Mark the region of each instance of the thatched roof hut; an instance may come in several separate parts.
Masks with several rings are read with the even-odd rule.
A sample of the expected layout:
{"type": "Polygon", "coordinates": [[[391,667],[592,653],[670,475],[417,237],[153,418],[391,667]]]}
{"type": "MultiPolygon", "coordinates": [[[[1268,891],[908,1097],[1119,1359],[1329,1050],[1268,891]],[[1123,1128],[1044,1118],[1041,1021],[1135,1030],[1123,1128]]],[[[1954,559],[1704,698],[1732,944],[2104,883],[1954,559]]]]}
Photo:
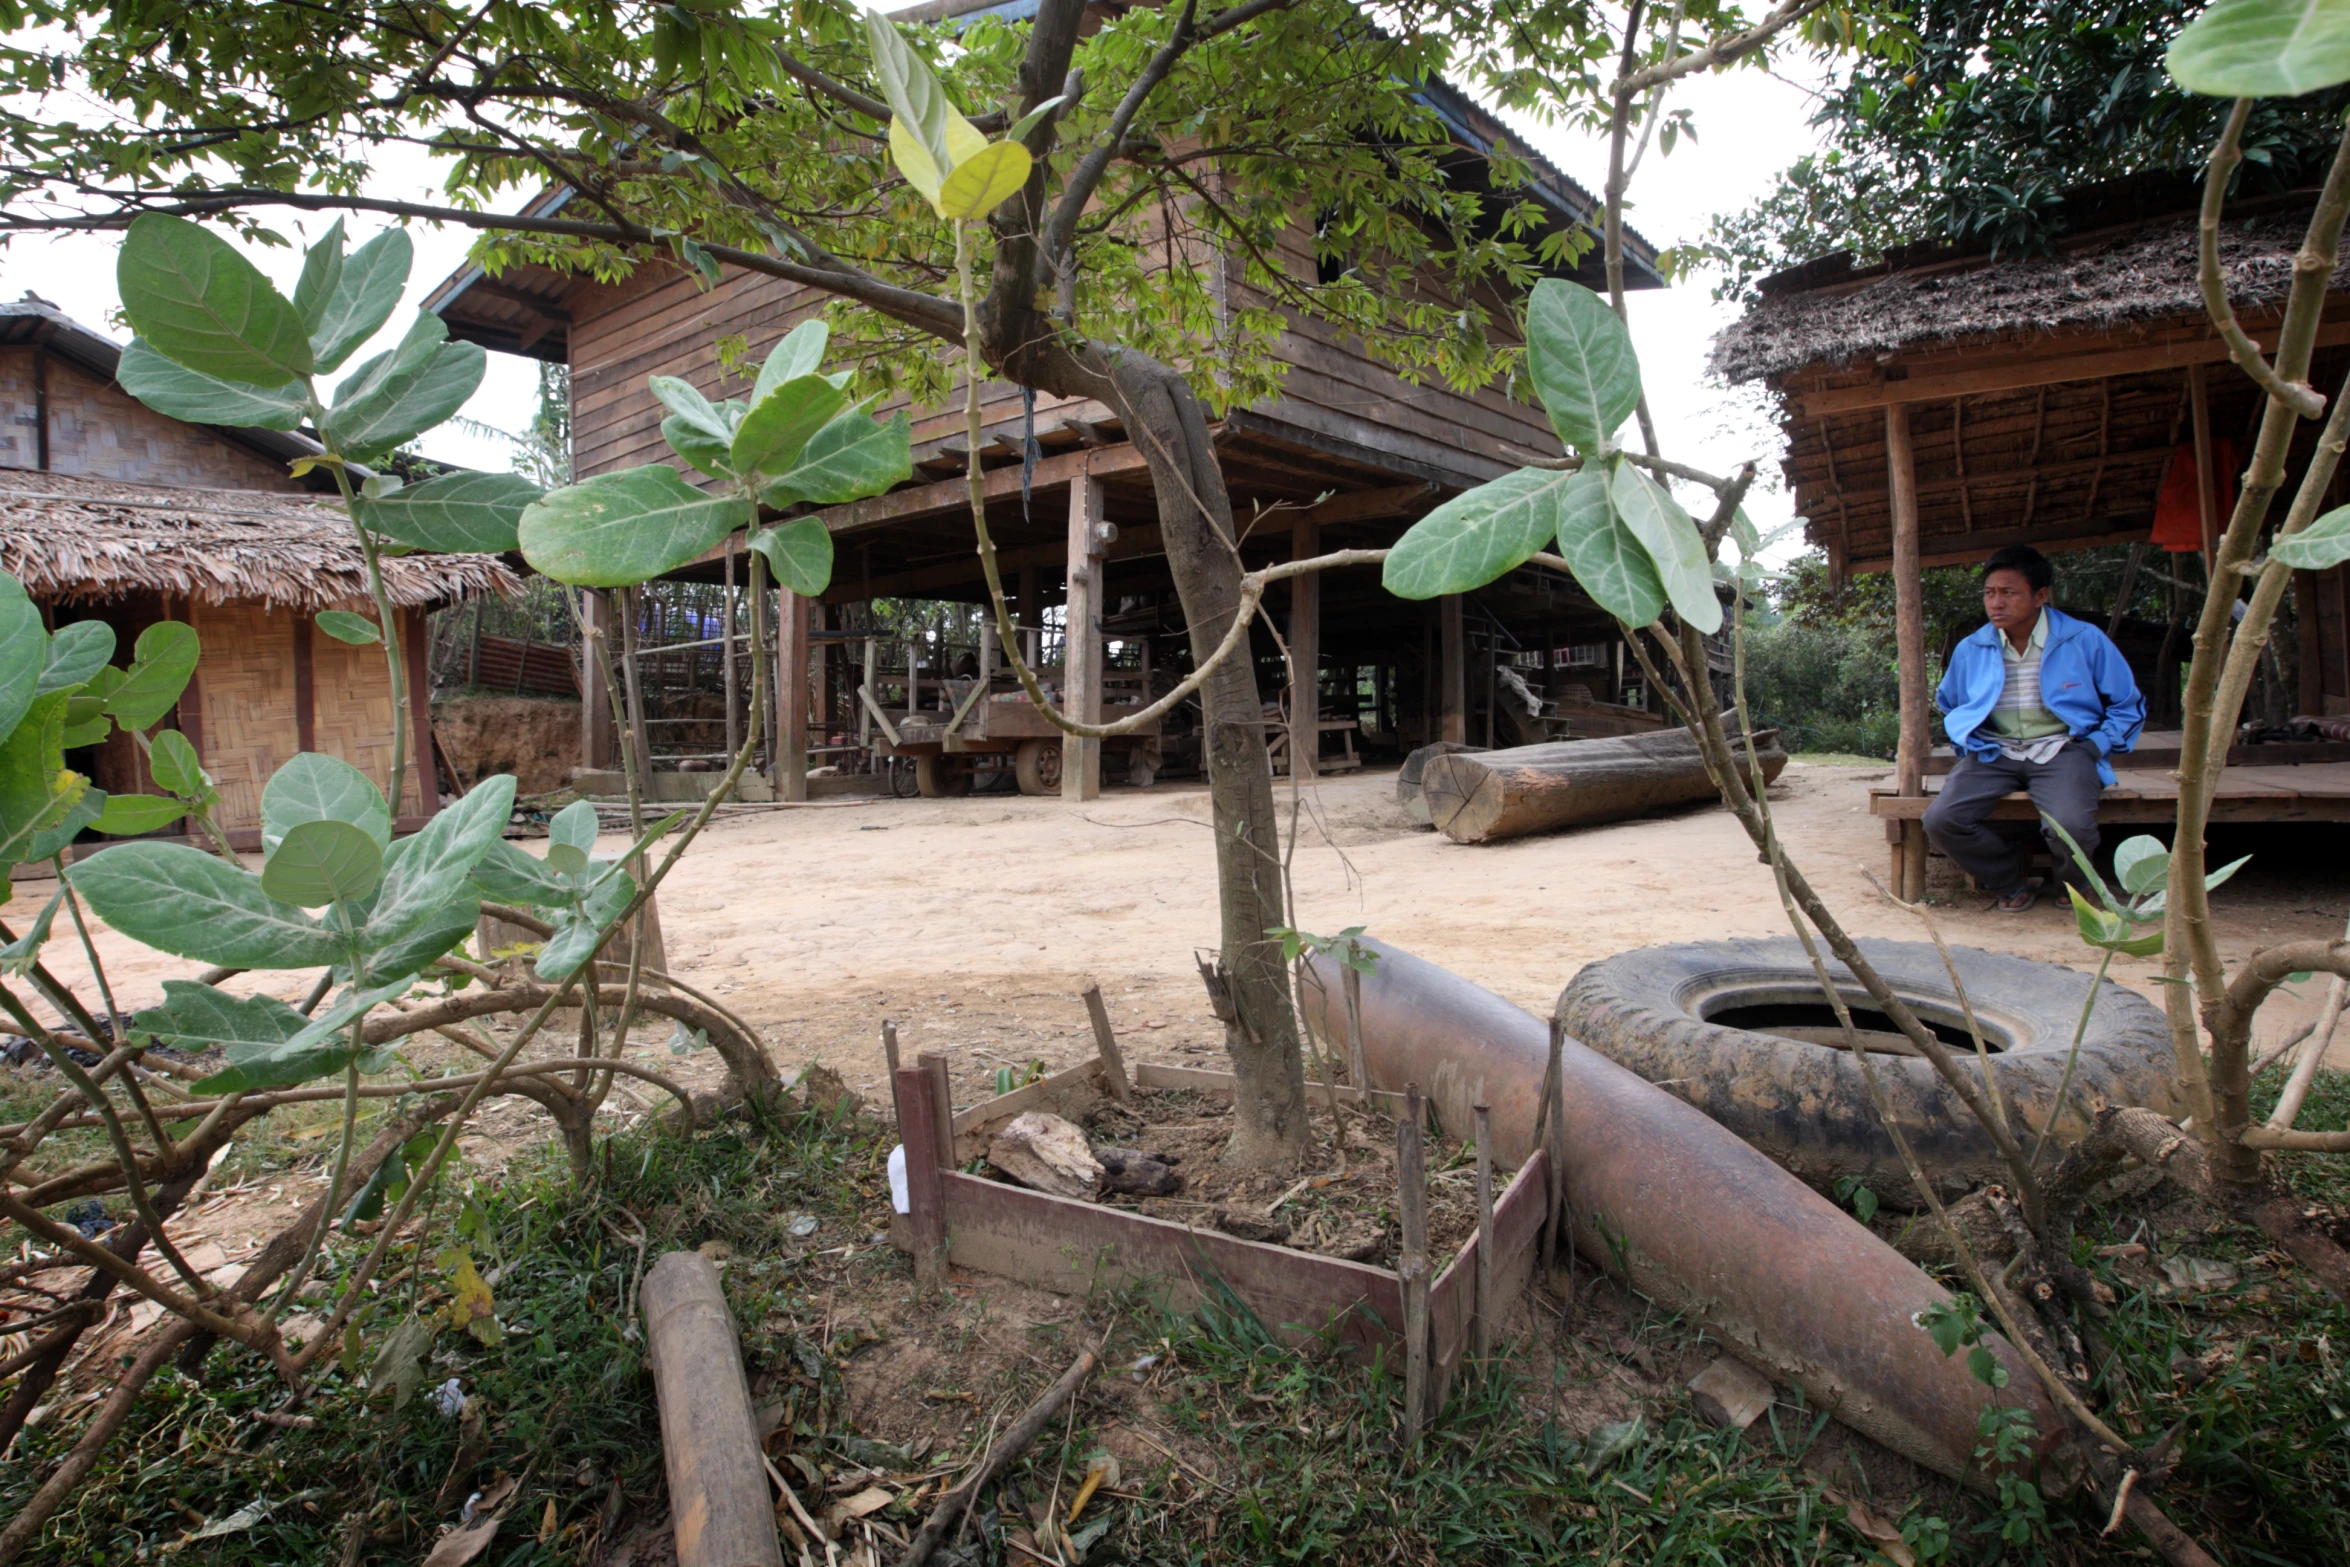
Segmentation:
{"type": "MultiPolygon", "coordinates": [[[[1904,708],[1901,791],[1915,797],[1925,769],[1927,717],[1918,573],[1927,565],[1974,563],[2008,542],[2052,551],[2131,543],[2124,600],[2150,547],[2176,551],[2188,575],[2223,525],[2239,457],[2248,457],[2264,400],[2208,324],[2198,287],[2194,190],[2173,184],[2118,182],[2068,199],[2069,235],[2052,255],[2024,258],[1912,245],[1864,268],[1840,252],[1763,279],[1751,309],[1715,340],[1713,368],[1732,383],[1761,383],[1776,395],[1787,443],[1783,468],[1811,542],[1825,552],[1833,575],[1891,569],[1896,577],[1904,708]]],[[[2313,198],[2301,192],[2232,206],[2224,212],[2219,257],[2238,319],[2264,348],[2271,348],[2313,198]]],[[[2297,577],[2298,709],[2317,714],[2350,712],[2350,611],[2340,570],[2297,577]]],[[[2311,380],[2331,392],[2350,370],[2350,263],[2334,273],[2311,380]]],[[[2186,640],[2175,633],[2139,676],[2149,693],[2175,692],[2186,640]]],[[[2297,473],[2316,430],[2310,425],[2291,463],[2297,473]]]]}
{"type": "MultiPolygon", "coordinates": [[[[412,827],[440,806],[428,706],[413,703],[415,774],[399,781],[389,778],[393,706],[381,647],[351,646],[314,634],[313,616],[332,607],[372,614],[360,548],[339,505],[290,476],[288,463],[321,449],[302,434],[205,426],[165,418],[132,399],[112,380],[119,347],[40,301],[0,305],[0,567],[18,578],[55,625],[91,618],[111,624],[124,660],[144,628],[166,618],[193,625],[204,654],[169,723],[193,742],[222,796],[218,819],[240,845],[258,845],[260,787],[297,750],[335,753],[374,776],[412,827]]],[[[494,557],[410,554],[384,560],[412,691],[425,691],[426,612],[447,602],[519,592],[518,577],[494,557]]],[[[141,753],[119,734],[102,746],[74,753],[70,762],[108,791],[153,789],[141,753]]]]}

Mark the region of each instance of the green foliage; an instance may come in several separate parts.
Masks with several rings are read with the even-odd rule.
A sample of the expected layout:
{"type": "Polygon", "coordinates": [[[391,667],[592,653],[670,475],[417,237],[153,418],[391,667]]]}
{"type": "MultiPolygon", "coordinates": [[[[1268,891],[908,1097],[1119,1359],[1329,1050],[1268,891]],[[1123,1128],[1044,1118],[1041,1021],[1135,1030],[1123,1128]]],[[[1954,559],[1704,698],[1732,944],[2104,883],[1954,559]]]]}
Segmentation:
{"type": "Polygon", "coordinates": [[[201,646],[193,628],[178,621],[160,621],[142,630],[135,644],[133,664],[104,697],[104,712],[125,729],[145,729],[162,720],[175,707],[197,665],[201,646]]]}
{"type": "Polygon", "coordinates": [[[334,965],[347,957],[347,941],[295,909],[273,899],[263,890],[260,877],[186,845],[137,842],[113,846],[68,868],[66,878],[102,919],[123,935],[164,952],[220,966],[253,969],[315,968],[334,965]]]}
{"type": "Polygon", "coordinates": [[[367,645],[379,643],[382,639],[381,629],[373,620],[353,612],[338,610],[320,611],[314,618],[315,626],[332,639],[350,645],[367,645]]]}
{"type": "Polygon", "coordinates": [[[1382,582],[1389,592],[1406,599],[1426,599],[1469,590],[1497,579],[1546,547],[1560,532],[1572,496],[1586,506],[1595,490],[1604,498],[1604,470],[1565,472],[1528,468],[1450,498],[1414,524],[1390,552],[1382,566],[1382,582]]]}
{"type": "Polygon", "coordinates": [[[446,324],[436,315],[421,311],[401,344],[362,363],[337,390],[335,402],[320,425],[321,434],[333,451],[359,462],[381,458],[450,418],[472,397],[486,371],[486,352],[477,344],[448,343],[446,324]]]}
{"type": "Polygon", "coordinates": [[[309,335],[317,373],[331,373],[388,321],[400,298],[412,267],[413,245],[404,229],[389,228],[346,256],[344,226],[339,218],[309,251],[292,301],[309,335]]]}
{"type": "Polygon", "coordinates": [[[1639,542],[1662,583],[1671,606],[1681,618],[1703,634],[1718,632],[1724,619],[1705,548],[1695,524],[1665,487],[1629,461],[1618,461],[1609,486],[1610,507],[1619,523],[1639,542]]]}
{"type": "Polygon", "coordinates": [[[2350,560],[2350,506],[2327,512],[2296,534],[2277,540],[2271,547],[2270,556],[2297,570],[2324,571],[2350,560]]]}
{"type": "Polygon", "coordinates": [[[519,474],[458,472],[409,485],[375,486],[375,493],[363,493],[356,506],[357,520],[372,532],[395,543],[422,550],[455,553],[505,553],[519,549],[519,524],[524,509],[542,493],[539,486],[519,474]]]}
{"type": "Polygon", "coordinates": [[[117,646],[114,630],[102,620],[74,621],[58,628],[48,639],[43,668],[35,690],[40,694],[75,690],[90,683],[110,661],[117,646]]]}
{"type": "Polygon", "coordinates": [[[332,820],[306,821],[289,829],[267,861],[262,876],[262,890],[277,901],[306,909],[365,899],[376,890],[383,877],[384,851],[371,834],[353,823],[332,820]]]}
{"type": "Polygon", "coordinates": [[[1890,758],[1898,741],[1898,674],[1892,641],[1864,626],[1838,623],[1810,624],[1789,617],[1767,626],[1750,627],[1746,632],[1745,671],[1749,705],[1758,726],[1778,728],[1790,750],[1837,752],[1890,758]]]}
{"type": "Polygon", "coordinates": [[[667,465],[649,464],[551,491],[524,510],[518,528],[522,551],[533,567],[559,581],[586,586],[627,586],[659,576],[699,557],[753,518],[750,501],[739,495],[713,495],[694,487],[667,465]]]}
{"type": "Polygon", "coordinates": [[[835,552],[830,532],[819,518],[800,518],[754,535],[749,546],[764,554],[777,581],[793,592],[808,596],[820,595],[830,580],[835,552]]]}
{"type": "Polygon", "coordinates": [[[1560,498],[1556,528],[1557,546],[1579,583],[1601,608],[1626,625],[1640,626],[1655,622],[1668,603],[1656,566],[1640,540],[1617,513],[1612,500],[1608,473],[1601,468],[1585,470],[1560,498]]]}
{"type": "Polygon", "coordinates": [[[2350,4],[2342,0],[2217,0],[2182,31],[2165,57],[2172,78],[2190,91],[2214,97],[2294,97],[2350,80],[2350,4]]]}
{"type": "MultiPolygon", "coordinates": [[[[2078,934],[2086,945],[2113,953],[2143,957],[2161,952],[2164,942],[2160,929],[2143,936],[2132,935],[2133,927],[2159,923],[2165,918],[2170,852],[2159,840],[2147,835],[2135,835],[2116,848],[2114,859],[2116,878],[2123,884],[2120,895],[2102,878],[2091,858],[2056,819],[2043,815],[2043,824],[2064,842],[2079,871],[2095,893],[2094,902],[2068,881],[2067,890],[2075,911],[2078,934]]],[[[2250,859],[2247,855],[2205,875],[2205,891],[2214,890],[2233,877],[2250,859]]]]}
{"type": "Polygon", "coordinates": [[[121,353],[115,379],[125,391],[160,414],[193,422],[291,431],[303,423],[308,411],[300,382],[272,388],[256,387],[221,379],[173,362],[142,339],[134,339],[121,353]]]}
{"type": "Polygon", "coordinates": [[[16,577],[0,572],[0,738],[4,738],[22,720],[42,685],[49,663],[49,640],[39,608],[33,604],[16,577]]]}
{"type": "Polygon", "coordinates": [[[1561,279],[1547,277],[1536,284],[1527,300],[1528,359],[1534,383],[1555,430],[1566,445],[1594,456],[1605,454],[1617,429],[1632,415],[1641,395],[1641,373],[1626,325],[1592,290],[1561,279]]]}
{"type": "Polygon", "coordinates": [[[214,232],[186,219],[148,212],[132,222],[118,258],[117,283],[125,317],[153,350],[190,371],[263,389],[286,386],[310,375],[316,363],[301,316],[253,265],[214,232]]]}
{"type": "Polygon", "coordinates": [[[307,822],[334,821],[350,823],[364,830],[381,848],[391,843],[392,814],[377,785],[350,763],[319,753],[298,753],[272,775],[264,789],[261,805],[261,836],[265,852],[274,851],[292,828],[307,822]]]}

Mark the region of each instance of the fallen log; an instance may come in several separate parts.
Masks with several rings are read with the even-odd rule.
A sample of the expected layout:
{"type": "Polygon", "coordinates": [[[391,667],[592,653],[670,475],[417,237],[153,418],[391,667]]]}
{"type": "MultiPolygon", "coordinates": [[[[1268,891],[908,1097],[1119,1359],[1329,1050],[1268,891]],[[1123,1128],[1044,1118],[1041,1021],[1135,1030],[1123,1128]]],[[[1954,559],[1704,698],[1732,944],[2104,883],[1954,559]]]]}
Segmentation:
{"type": "Polygon", "coordinates": [[[671,1252],[660,1257],[644,1280],[640,1297],[657,1397],[677,1559],[681,1567],[783,1567],[783,1557],[736,1331],[714,1263],[697,1252],[671,1252]]]}
{"type": "MultiPolygon", "coordinates": [[[[1677,728],[1651,734],[1434,756],[1426,762],[1421,783],[1431,823],[1457,843],[1484,843],[1567,827],[1610,821],[1662,808],[1714,798],[1716,792],[1695,743],[1685,730],[1677,728]]],[[[1775,780],[1788,761],[1774,730],[1758,730],[1754,742],[1765,780],[1775,780]]],[[[1749,773],[1742,741],[1738,747],[1741,777],[1749,773]]]]}
{"type": "Polygon", "coordinates": [[[1480,752],[1486,749],[1450,741],[1439,741],[1413,750],[1404,760],[1397,777],[1397,801],[1415,825],[1432,826],[1423,788],[1424,771],[1428,763],[1441,756],[1480,752]]]}

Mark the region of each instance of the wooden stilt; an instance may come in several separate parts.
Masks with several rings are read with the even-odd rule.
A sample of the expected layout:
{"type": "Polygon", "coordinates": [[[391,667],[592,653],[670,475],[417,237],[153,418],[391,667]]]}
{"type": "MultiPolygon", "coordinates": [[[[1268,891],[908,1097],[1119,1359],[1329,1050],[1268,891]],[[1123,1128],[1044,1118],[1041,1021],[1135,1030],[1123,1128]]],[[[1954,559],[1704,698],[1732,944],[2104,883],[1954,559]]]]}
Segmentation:
{"type": "Polygon", "coordinates": [[[2217,503],[2217,476],[2210,429],[2206,367],[2199,363],[2190,366],[2188,372],[2192,446],[2196,467],[2199,518],[2206,578],[2210,579],[2221,529],[2217,503]]]}
{"type": "Polygon", "coordinates": [[[786,802],[807,800],[807,737],[809,718],[810,620],[814,602],[787,589],[780,592],[776,679],[778,696],[777,773],[775,784],[778,797],[786,802]]]}
{"type": "Polygon", "coordinates": [[[1463,601],[1459,595],[1445,595],[1439,601],[1439,628],[1438,739],[1459,743],[1467,743],[1467,727],[1463,601]]]}
{"type": "MultiPolygon", "coordinates": [[[[1309,574],[1290,579],[1291,597],[1287,639],[1289,646],[1291,686],[1289,754],[1294,777],[1307,782],[1316,776],[1319,740],[1319,575],[1309,574]]],[[[1292,528],[1292,560],[1308,559],[1320,552],[1320,524],[1301,513],[1292,528]]]]}
{"type": "MultiPolygon", "coordinates": [[[[1101,482],[1088,474],[1070,481],[1067,547],[1067,595],[1065,605],[1064,701],[1070,716],[1087,723],[1101,723],[1104,645],[1099,627],[1103,606],[1103,560],[1107,546],[1101,482]]],[[[1065,801],[1088,801],[1100,797],[1100,740],[1064,736],[1061,794],[1065,801]]]]}
{"type": "MultiPolygon", "coordinates": [[[[1898,403],[1885,409],[1892,525],[1892,566],[1896,595],[1896,633],[1899,680],[1900,723],[1896,767],[1897,791],[1904,797],[1922,796],[1929,741],[1917,487],[1909,407],[1898,403]]],[[[1917,901],[1924,893],[1926,844],[1921,823],[1904,820],[1893,871],[1895,884],[1904,900],[1917,901]]]]}
{"type": "Polygon", "coordinates": [[[738,668],[735,639],[737,603],[735,560],[736,537],[730,533],[725,548],[722,606],[722,677],[726,722],[726,747],[730,757],[740,750],[741,743],[741,723],[738,708],[738,668]]]}
{"type": "MultiPolygon", "coordinates": [[[[615,749],[614,722],[609,689],[594,649],[583,642],[580,681],[582,693],[581,766],[600,771],[613,766],[615,749]]],[[[615,621],[612,592],[604,589],[585,589],[581,597],[582,617],[591,636],[601,637],[610,651],[615,621]]]]}

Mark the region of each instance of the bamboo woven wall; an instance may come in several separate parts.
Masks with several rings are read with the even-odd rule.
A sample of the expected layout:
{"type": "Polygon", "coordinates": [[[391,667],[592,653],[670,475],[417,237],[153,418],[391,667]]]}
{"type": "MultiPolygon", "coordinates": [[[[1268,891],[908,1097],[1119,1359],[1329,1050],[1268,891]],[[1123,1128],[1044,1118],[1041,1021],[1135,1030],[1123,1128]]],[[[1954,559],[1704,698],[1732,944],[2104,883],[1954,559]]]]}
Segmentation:
{"type": "Polygon", "coordinates": [[[222,798],[216,817],[231,831],[259,827],[261,790],[270,776],[299,750],[293,655],[293,614],[250,603],[193,605],[191,620],[203,644],[196,679],[201,728],[201,757],[222,798]]]}
{"type": "MultiPolygon", "coordinates": [[[[153,412],[110,383],[98,380],[52,352],[46,362],[50,472],[163,485],[296,492],[302,487],[280,466],[228,443],[207,429],[153,412]]],[[[31,469],[38,465],[35,351],[27,346],[0,351],[0,467],[31,469]]]]}
{"type": "Polygon", "coordinates": [[[383,649],[380,645],[350,646],[318,633],[312,637],[315,716],[314,749],[348,761],[376,782],[395,803],[395,814],[412,814],[422,809],[412,767],[408,771],[397,794],[387,785],[392,756],[393,702],[383,649]]]}

